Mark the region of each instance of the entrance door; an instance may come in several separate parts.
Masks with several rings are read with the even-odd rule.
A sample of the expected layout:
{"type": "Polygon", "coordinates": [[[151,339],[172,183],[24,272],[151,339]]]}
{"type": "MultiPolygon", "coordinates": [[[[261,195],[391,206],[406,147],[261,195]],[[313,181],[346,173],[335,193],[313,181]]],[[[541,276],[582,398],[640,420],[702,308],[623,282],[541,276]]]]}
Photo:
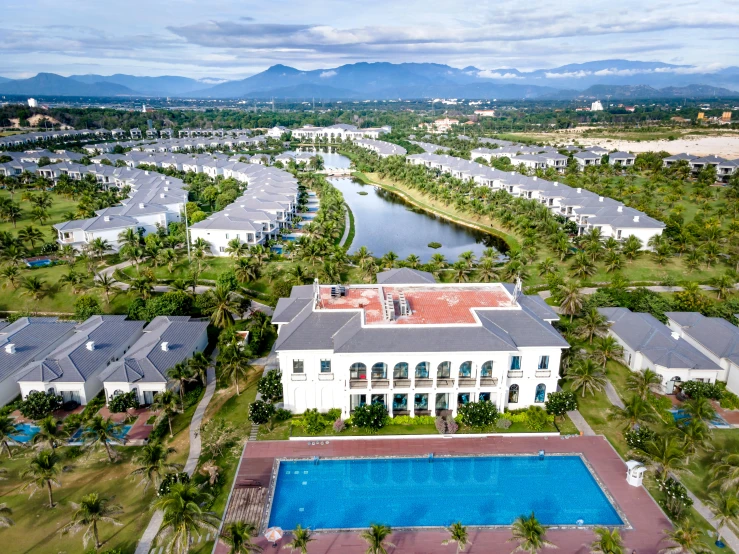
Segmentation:
{"type": "Polygon", "coordinates": [[[146,405],[151,405],[153,402],[154,395],[154,391],[143,391],[144,403],[146,405]]]}
{"type": "Polygon", "coordinates": [[[79,391],[61,391],[62,398],[65,403],[72,401],[78,403],[76,404],[81,404],[81,397],[79,391]]]}

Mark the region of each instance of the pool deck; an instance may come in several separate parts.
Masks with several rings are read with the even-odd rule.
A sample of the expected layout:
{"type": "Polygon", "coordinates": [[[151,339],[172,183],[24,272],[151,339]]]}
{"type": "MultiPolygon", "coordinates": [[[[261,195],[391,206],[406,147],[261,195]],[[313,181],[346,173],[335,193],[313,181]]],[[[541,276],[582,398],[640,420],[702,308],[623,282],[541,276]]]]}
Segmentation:
{"type": "MultiPolygon", "coordinates": [[[[626,465],[603,436],[579,436],[567,439],[556,437],[502,437],[408,440],[370,440],[330,441],[325,445],[310,446],[306,441],[279,441],[247,442],[235,484],[255,480],[268,487],[275,458],[312,457],[341,457],[428,456],[432,451],[435,456],[457,455],[536,454],[542,449],[549,453],[582,454],[633,528],[622,530],[625,545],[641,554],[655,554],[667,545],[661,541],[664,536],[663,530],[671,528],[670,522],[645,489],[626,485],[626,465]]],[[[456,552],[454,545],[442,546],[441,542],[449,536],[443,530],[398,531],[389,538],[396,548],[390,548],[388,552],[401,553],[436,554],[456,552]]],[[[367,547],[356,532],[336,533],[316,533],[309,549],[312,554],[334,553],[351,554],[364,554],[367,547]]],[[[511,536],[509,529],[470,529],[471,546],[464,550],[470,553],[509,554],[516,545],[506,542],[511,536]]],[[[547,538],[559,547],[560,552],[586,554],[595,534],[589,529],[549,530],[547,538]]],[[[228,548],[220,541],[214,551],[218,554],[228,554],[228,548]]],[[[270,546],[262,537],[255,541],[262,547],[270,546]]],[[[279,548],[290,541],[287,535],[278,544],[279,548]]]]}

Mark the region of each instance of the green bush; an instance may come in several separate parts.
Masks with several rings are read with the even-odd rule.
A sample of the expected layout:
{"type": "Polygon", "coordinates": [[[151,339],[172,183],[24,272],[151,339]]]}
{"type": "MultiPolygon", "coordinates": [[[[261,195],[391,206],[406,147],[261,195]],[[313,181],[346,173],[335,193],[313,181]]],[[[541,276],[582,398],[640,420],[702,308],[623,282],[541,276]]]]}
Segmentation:
{"type": "Polygon", "coordinates": [[[498,418],[499,414],[496,405],[488,401],[483,401],[479,402],[470,402],[459,407],[458,411],[461,416],[462,423],[467,426],[475,428],[483,428],[494,424],[498,418]]]}
{"type": "Polygon", "coordinates": [[[314,435],[320,434],[327,427],[327,423],[322,414],[319,413],[317,409],[307,409],[303,415],[303,426],[307,433],[314,435]]]}
{"type": "Polygon", "coordinates": [[[701,397],[717,400],[721,399],[723,392],[722,388],[718,385],[713,383],[695,381],[691,380],[681,384],[680,387],[683,393],[693,399],[701,397]]]}
{"type": "Polygon", "coordinates": [[[646,426],[642,426],[637,429],[629,430],[624,433],[624,437],[629,447],[643,451],[646,444],[651,441],[657,438],[656,433],[646,426]]]}
{"type": "Polygon", "coordinates": [[[190,476],[185,472],[180,472],[176,473],[167,473],[162,480],[156,495],[163,496],[169,493],[171,488],[171,484],[180,483],[185,484],[190,482],[190,476]]]}
{"type": "Polygon", "coordinates": [[[431,425],[435,424],[435,417],[431,416],[417,416],[413,417],[406,415],[400,415],[389,419],[387,425],[431,425]]]}
{"type": "Polygon", "coordinates": [[[64,403],[62,397],[58,395],[54,395],[38,391],[29,393],[20,406],[20,411],[24,417],[34,420],[39,420],[46,417],[56,410],[61,409],[64,403]]]}
{"type": "Polygon", "coordinates": [[[283,389],[281,379],[282,375],[279,370],[274,369],[267,372],[267,374],[260,378],[257,385],[257,390],[265,400],[272,402],[278,401],[283,395],[283,389]]]}
{"type": "Polygon", "coordinates": [[[537,432],[542,430],[547,424],[549,420],[546,411],[542,408],[538,406],[530,406],[526,412],[526,424],[531,430],[537,432]]]}
{"type": "Polygon", "coordinates": [[[129,408],[133,409],[138,408],[139,404],[135,391],[131,391],[131,392],[120,394],[111,398],[108,405],[111,412],[116,413],[126,412],[129,408]]]}
{"type": "Polygon", "coordinates": [[[283,422],[288,420],[292,418],[293,413],[286,409],[281,408],[277,409],[274,415],[275,422],[283,422]]]}
{"type": "Polygon", "coordinates": [[[94,315],[98,315],[103,313],[100,301],[95,297],[84,295],[77,300],[74,305],[75,312],[74,317],[80,321],[84,321],[94,315]]]}
{"type": "Polygon", "coordinates": [[[192,389],[186,392],[184,396],[184,408],[185,410],[189,408],[195,404],[199,402],[203,389],[202,385],[197,385],[192,389]]]}
{"type": "Polygon", "coordinates": [[[386,408],[381,404],[371,404],[357,407],[352,416],[353,425],[357,427],[377,431],[385,425],[388,414],[386,408]]]}
{"type": "Polygon", "coordinates": [[[261,400],[257,400],[251,404],[249,410],[249,419],[255,424],[259,425],[267,423],[275,412],[275,408],[273,404],[261,400]]]}
{"type": "Polygon", "coordinates": [[[333,408],[328,410],[328,411],[325,415],[326,419],[331,422],[335,421],[340,418],[341,418],[342,414],[342,410],[339,408],[333,408]]]}
{"type": "Polygon", "coordinates": [[[554,416],[563,416],[566,412],[578,409],[577,408],[577,401],[575,393],[571,391],[557,391],[549,394],[545,402],[545,408],[547,413],[554,416]]]}

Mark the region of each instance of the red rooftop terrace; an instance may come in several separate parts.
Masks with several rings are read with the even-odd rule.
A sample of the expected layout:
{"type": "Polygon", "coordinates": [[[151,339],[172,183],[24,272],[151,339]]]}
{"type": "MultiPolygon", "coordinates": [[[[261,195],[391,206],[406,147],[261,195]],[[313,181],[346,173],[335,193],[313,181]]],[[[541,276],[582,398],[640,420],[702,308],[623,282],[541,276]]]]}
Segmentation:
{"type": "Polygon", "coordinates": [[[483,285],[414,285],[392,286],[375,285],[338,287],[321,286],[319,310],[364,310],[365,325],[379,324],[422,325],[477,324],[472,310],[476,308],[515,308],[516,304],[508,292],[499,284],[483,285]],[[388,297],[392,298],[392,318],[388,318],[385,313],[388,297]]]}
{"type": "MultiPolygon", "coordinates": [[[[482,438],[371,439],[312,441],[264,441],[247,443],[235,481],[236,490],[242,484],[269,486],[275,459],[286,458],[378,457],[407,456],[426,457],[430,452],[437,456],[472,455],[536,454],[543,449],[546,453],[579,454],[583,456],[630,527],[621,530],[628,554],[656,554],[668,544],[664,542],[664,530],[671,529],[670,521],[645,489],[628,485],[626,481],[626,465],[603,436],[583,436],[566,439],[558,437],[517,437],[491,436],[482,438]]],[[[448,537],[448,533],[440,529],[395,531],[388,540],[396,546],[387,549],[390,554],[454,554],[455,544],[444,546],[440,543],[448,537]]],[[[308,550],[312,554],[365,554],[367,546],[357,532],[316,532],[308,550]]],[[[512,537],[509,528],[469,528],[471,544],[464,551],[471,554],[509,554],[517,545],[506,541],[512,537]]],[[[595,534],[590,528],[549,529],[546,537],[557,546],[559,552],[570,554],[588,554],[595,534]]],[[[265,552],[275,551],[261,535],[255,542],[265,548],[265,552]]],[[[218,554],[228,554],[229,548],[220,541],[214,551],[218,554]]],[[[287,533],[277,544],[280,549],[292,539],[287,533]]],[[[257,527],[264,522],[256,521],[257,527]]]]}

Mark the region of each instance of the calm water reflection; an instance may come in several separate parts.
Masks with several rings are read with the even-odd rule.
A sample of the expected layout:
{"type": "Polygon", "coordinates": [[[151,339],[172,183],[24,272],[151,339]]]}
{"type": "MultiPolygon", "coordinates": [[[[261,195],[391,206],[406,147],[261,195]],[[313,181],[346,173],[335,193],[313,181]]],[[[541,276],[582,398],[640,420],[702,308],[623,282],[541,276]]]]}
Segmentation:
{"type": "MultiPolygon", "coordinates": [[[[497,237],[470,229],[439,218],[429,213],[415,208],[396,195],[370,185],[365,185],[348,178],[332,178],[331,183],[343,193],[346,202],[352,210],[355,220],[355,236],[349,253],[354,253],[360,246],[365,246],[376,256],[381,256],[392,249],[401,259],[415,253],[426,263],[434,253],[441,253],[452,263],[463,252],[471,250],[479,257],[486,248],[493,247],[499,250],[506,250],[505,243],[497,237]],[[428,247],[429,242],[437,242],[442,244],[442,248],[434,249],[428,247]],[[359,194],[366,191],[366,195],[359,194]]],[[[324,154],[325,166],[330,167],[340,167],[335,165],[329,165],[328,155],[324,154]]]]}

